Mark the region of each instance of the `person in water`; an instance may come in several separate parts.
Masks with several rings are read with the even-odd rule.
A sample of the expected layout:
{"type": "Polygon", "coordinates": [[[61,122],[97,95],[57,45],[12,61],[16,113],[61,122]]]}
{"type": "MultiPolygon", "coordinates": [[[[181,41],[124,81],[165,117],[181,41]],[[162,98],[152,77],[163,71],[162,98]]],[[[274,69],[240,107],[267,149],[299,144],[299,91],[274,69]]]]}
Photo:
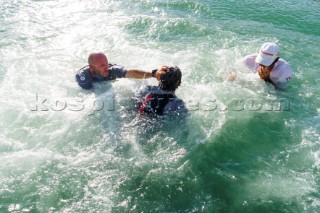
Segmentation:
{"type": "Polygon", "coordinates": [[[244,65],[248,68],[254,71],[257,71],[261,79],[272,84],[279,89],[284,89],[288,86],[288,82],[292,80],[293,76],[292,70],[289,64],[283,59],[279,57],[279,52],[280,50],[277,44],[268,42],[263,44],[260,49],[258,54],[253,54],[246,56],[243,60],[244,65]]]}
{"type": "Polygon", "coordinates": [[[108,59],[104,53],[98,52],[100,53],[91,53],[88,58],[88,65],[82,68],[77,72],[76,76],[76,80],[79,86],[84,89],[93,89],[93,83],[103,81],[113,80],[117,78],[133,78],[138,79],[154,77],[155,73],[147,72],[142,70],[134,69],[126,69],[122,66],[117,65],[108,63],[108,59]]]}
{"type": "Polygon", "coordinates": [[[139,113],[142,114],[163,115],[167,115],[172,113],[176,114],[180,114],[187,111],[185,103],[180,99],[176,97],[175,93],[176,89],[180,86],[182,74],[180,69],[176,66],[172,67],[167,66],[163,66],[157,70],[152,70],[159,82],[158,86],[147,86],[144,90],[140,92],[142,98],[140,99],[139,104],[139,113]]]}

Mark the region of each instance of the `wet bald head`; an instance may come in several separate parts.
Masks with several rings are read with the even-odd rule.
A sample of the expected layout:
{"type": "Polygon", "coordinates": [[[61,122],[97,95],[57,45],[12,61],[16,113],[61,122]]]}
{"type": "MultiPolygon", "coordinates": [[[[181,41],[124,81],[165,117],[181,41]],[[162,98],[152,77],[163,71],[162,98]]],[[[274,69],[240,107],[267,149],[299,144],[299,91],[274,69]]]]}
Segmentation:
{"type": "Polygon", "coordinates": [[[100,52],[98,53],[91,53],[88,58],[88,62],[91,72],[98,74],[104,77],[108,76],[109,72],[108,70],[109,68],[108,64],[108,60],[105,54],[104,54],[100,52]]]}
{"type": "Polygon", "coordinates": [[[93,65],[102,60],[107,60],[107,58],[105,54],[100,52],[98,53],[91,53],[88,58],[88,63],[89,65],[93,65]]]}

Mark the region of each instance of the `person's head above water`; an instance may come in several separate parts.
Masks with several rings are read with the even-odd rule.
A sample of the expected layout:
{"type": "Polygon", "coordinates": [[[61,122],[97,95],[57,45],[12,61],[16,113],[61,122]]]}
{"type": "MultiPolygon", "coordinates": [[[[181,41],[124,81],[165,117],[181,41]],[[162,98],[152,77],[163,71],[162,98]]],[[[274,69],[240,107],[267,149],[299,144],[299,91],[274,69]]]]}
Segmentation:
{"type": "Polygon", "coordinates": [[[109,72],[109,69],[108,60],[105,54],[104,54],[100,52],[96,53],[91,53],[88,58],[88,62],[91,72],[95,73],[93,74],[98,74],[104,77],[108,76],[109,72]]]}
{"type": "Polygon", "coordinates": [[[267,42],[262,45],[260,49],[257,57],[255,61],[258,64],[260,64],[264,66],[270,66],[278,57],[280,49],[278,45],[274,43],[267,42]]]}
{"type": "Polygon", "coordinates": [[[182,75],[181,70],[176,66],[172,67],[168,67],[164,66],[166,67],[162,67],[160,71],[159,76],[157,76],[157,78],[159,81],[159,87],[164,90],[173,92],[180,86],[181,82],[182,75]]]}
{"type": "Polygon", "coordinates": [[[279,58],[279,53],[280,49],[277,44],[269,42],[267,42],[262,45],[256,58],[255,61],[259,66],[258,71],[260,78],[265,79],[269,79],[270,77],[270,73],[273,69],[276,63],[278,62],[279,58]]]}

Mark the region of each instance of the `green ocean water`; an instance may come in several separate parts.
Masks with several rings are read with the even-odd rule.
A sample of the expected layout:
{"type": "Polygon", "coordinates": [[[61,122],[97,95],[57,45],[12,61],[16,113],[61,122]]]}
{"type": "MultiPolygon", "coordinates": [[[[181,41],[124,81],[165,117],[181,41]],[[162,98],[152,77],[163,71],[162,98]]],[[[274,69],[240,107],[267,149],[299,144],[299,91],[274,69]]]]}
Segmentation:
{"type": "Polygon", "coordinates": [[[247,1],[133,0],[96,0],[92,1],[72,0],[16,0],[8,1],[0,0],[0,212],[320,212],[320,99],[319,95],[320,27],[320,1],[313,0],[269,1],[247,1]],[[88,54],[93,51],[103,51],[108,55],[109,61],[126,67],[151,70],[165,64],[179,66],[183,73],[182,84],[177,91],[177,96],[185,101],[189,109],[189,116],[183,119],[169,118],[159,121],[139,119],[133,107],[133,97],[139,88],[145,85],[157,85],[155,80],[139,80],[121,79],[96,85],[94,91],[82,91],[73,79],[77,70],[85,65],[88,54]],[[278,43],[281,49],[280,55],[291,65],[295,76],[286,91],[279,91],[260,80],[258,76],[239,66],[238,61],[248,54],[257,52],[261,44],[268,41],[278,43]],[[233,83],[225,80],[230,72],[237,73],[237,78],[233,83]]]}

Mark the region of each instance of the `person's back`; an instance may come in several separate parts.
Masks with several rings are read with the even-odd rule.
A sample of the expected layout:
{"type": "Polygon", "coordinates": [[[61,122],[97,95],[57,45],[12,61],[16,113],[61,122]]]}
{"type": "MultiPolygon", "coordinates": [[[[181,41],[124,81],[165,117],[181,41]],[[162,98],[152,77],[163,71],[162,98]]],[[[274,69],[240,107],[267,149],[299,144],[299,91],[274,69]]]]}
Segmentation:
{"type": "Polygon", "coordinates": [[[166,71],[160,74],[159,75],[159,86],[148,86],[141,94],[143,98],[140,100],[139,107],[139,114],[146,114],[159,115],[180,114],[188,111],[184,102],[180,99],[175,96],[175,91],[181,83],[181,79],[182,75],[180,69],[177,67],[168,67],[166,71]]]}
{"type": "Polygon", "coordinates": [[[187,111],[187,109],[184,102],[180,99],[172,92],[170,92],[163,90],[158,86],[148,86],[142,93],[142,98],[139,103],[139,113],[141,114],[148,113],[146,114],[163,115],[167,115],[173,113],[182,113],[187,111]]]}

